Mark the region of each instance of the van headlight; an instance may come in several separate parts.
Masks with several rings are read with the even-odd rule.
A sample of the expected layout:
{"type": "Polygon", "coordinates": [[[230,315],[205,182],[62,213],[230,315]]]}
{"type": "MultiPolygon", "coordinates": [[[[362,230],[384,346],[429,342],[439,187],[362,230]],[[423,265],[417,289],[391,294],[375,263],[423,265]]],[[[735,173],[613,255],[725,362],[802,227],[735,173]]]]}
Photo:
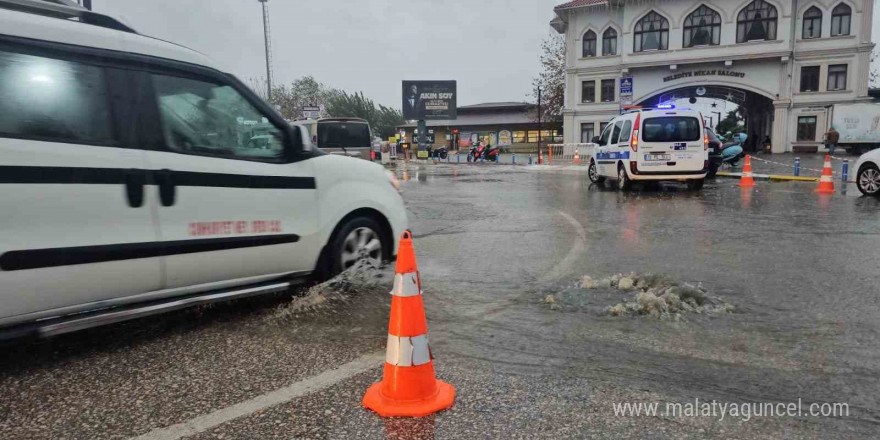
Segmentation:
{"type": "Polygon", "coordinates": [[[388,180],[392,187],[394,187],[399,193],[400,191],[400,187],[401,187],[399,179],[398,179],[394,173],[388,170],[385,170],[388,180]]]}

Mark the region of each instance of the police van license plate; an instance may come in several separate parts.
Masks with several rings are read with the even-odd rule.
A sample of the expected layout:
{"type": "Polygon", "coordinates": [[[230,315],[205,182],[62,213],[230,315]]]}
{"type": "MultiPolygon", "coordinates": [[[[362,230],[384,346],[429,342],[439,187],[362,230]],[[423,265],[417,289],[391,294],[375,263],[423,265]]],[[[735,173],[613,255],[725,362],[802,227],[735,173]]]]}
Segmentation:
{"type": "Polygon", "coordinates": [[[669,154],[659,153],[653,153],[651,154],[646,154],[645,156],[645,160],[648,161],[669,161],[671,158],[669,154]]]}

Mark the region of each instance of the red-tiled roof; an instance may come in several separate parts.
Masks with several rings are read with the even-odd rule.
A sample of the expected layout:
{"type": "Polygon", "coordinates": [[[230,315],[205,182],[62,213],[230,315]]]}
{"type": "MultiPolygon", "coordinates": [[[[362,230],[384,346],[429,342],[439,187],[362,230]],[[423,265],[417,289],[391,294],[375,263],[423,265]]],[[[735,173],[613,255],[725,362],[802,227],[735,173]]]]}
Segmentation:
{"type": "Polygon", "coordinates": [[[571,9],[580,7],[598,5],[607,3],[607,0],[574,0],[557,6],[553,9],[556,11],[567,9],[571,9]]]}

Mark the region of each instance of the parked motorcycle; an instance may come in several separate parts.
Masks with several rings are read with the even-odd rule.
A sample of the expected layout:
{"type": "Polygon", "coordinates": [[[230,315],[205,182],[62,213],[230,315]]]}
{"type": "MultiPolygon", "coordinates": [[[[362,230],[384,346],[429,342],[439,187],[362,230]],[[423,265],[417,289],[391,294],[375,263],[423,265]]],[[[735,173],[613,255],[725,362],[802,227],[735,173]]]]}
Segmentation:
{"type": "Polygon", "coordinates": [[[497,146],[491,147],[491,146],[487,148],[484,154],[485,154],[485,160],[490,161],[496,161],[499,155],[501,150],[499,146],[495,145],[497,146]]]}
{"type": "Polygon", "coordinates": [[[721,152],[722,156],[722,163],[725,163],[731,166],[736,166],[741,158],[745,157],[744,151],[741,144],[737,143],[730,143],[723,147],[721,152]]]}
{"type": "Polygon", "coordinates": [[[434,156],[432,157],[438,158],[443,160],[447,159],[448,155],[448,151],[446,147],[441,147],[434,151],[434,156]]]}

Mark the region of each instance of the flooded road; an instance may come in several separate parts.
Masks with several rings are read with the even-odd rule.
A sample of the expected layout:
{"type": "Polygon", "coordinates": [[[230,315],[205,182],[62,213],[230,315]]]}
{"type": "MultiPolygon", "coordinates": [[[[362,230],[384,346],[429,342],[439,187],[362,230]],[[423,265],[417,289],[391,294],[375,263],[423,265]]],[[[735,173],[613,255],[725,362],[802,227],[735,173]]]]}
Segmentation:
{"type": "Polygon", "coordinates": [[[437,376],[457,387],[455,407],[422,420],[382,419],[359,405],[365,389],[382,377],[380,364],[345,375],[310,392],[175,436],[163,430],[254,399],[362,359],[382,358],[387,335],[390,269],[368,280],[351,280],[290,295],[258,298],[176,313],[4,348],[0,361],[0,439],[176,438],[213,439],[315,438],[320,439],[375,438],[414,439],[448,438],[867,439],[880,433],[880,308],[876,256],[880,243],[879,200],[852,196],[817,197],[811,183],[762,183],[744,193],[731,179],[708,183],[702,192],[688,192],[682,183],[645,188],[629,193],[589,184],[585,173],[496,165],[413,165],[398,169],[414,237],[437,376]],[[691,417],[615,415],[616,403],[691,402],[695,399],[733,403],[846,402],[849,415],[832,417],[691,417]],[[718,312],[612,316],[608,308],[626,302],[638,303],[639,287],[623,290],[604,281],[619,274],[636,276],[635,282],[651,273],[678,286],[702,287],[705,296],[726,306],[718,312]],[[585,274],[597,284],[582,285],[585,274]]]}

